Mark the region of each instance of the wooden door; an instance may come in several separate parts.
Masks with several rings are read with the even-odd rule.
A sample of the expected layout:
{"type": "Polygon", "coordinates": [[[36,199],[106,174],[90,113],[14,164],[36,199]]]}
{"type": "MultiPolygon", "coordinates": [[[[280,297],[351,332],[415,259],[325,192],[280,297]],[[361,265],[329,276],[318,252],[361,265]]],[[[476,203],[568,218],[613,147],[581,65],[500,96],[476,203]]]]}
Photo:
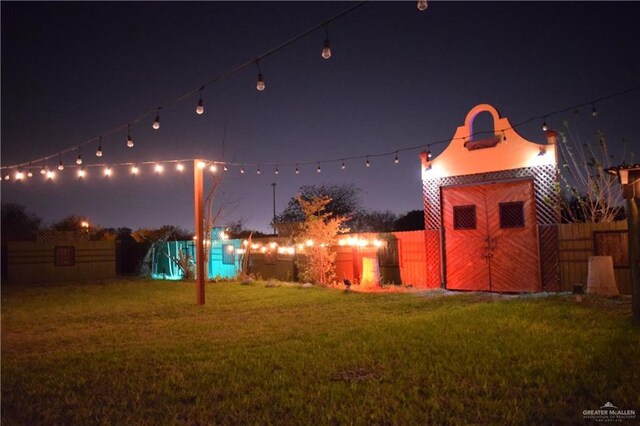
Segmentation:
{"type": "Polygon", "coordinates": [[[447,288],[457,290],[493,291],[502,292],[532,292],[541,290],[536,225],[534,189],[532,180],[517,181],[468,186],[442,188],[443,210],[443,225],[445,237],[446,280],[447,288]]]}

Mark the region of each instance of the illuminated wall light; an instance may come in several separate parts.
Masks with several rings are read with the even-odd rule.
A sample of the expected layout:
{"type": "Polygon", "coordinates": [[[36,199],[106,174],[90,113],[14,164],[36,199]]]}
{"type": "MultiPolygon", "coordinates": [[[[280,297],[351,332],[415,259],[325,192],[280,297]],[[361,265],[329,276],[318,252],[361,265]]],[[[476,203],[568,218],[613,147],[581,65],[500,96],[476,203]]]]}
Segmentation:
{"type": "Polygon", "coordinates": [[[178,163],[176,166],[176,170],[180,172],[184,171],[184,165],[182,163],[178,163]]]}
{"type": "Polygon", "coordinates": [[[264,91],[266,87],[263,75],[261,72],[260,66],[258,61],[256,61],[256,64],[258,68],[258,72],[256,88],[259,91],[264,91]]]}
{"type": "Polygon", "coordinates": [[[133,139],[130,133],[130,124],[128,124],[127,129],[128,127],[127,142],[127,147],[132,148],[134,145],[133,139]]]}
{"type": "Polygon", "coordinates": [[[157,114],[155,119],[152,125],[152,128],[156,130],[160,128],[160,108],[161,110],[160,106],[157,111],[157,114]]]}
{"type": "Polygon", "coordinates": [[[197,167],[200,169],[204,169],[206,167],[206,163],[202,161],[200,161],[197,163],[197,167]]]}
{"type": "Polygon", "coordinates": [[[134,164],[131,168],[131,172],[133,175],[137,175],[139,172],[139,168],[135,165],[134,164]]]}
{"type": "Polygon", "coordinates": [[[328,24],[325,24],[325,39],[321,55],[324,59],[330,59],[332,54],[331,49],[330,42],[328,38],[328,24]]]}
{"type": "Polygon", "coordinates": [[[201,115],[204,113],[204,106],[202,96],[202,87],[199,91],[199,99],[195,110],[196,112],[196,114],[201,115]]]}
{"type": "Polygon", "coordinates": [[[421,11],[423,11],[427,9],[428,8],[428,4],[427,0],[418,0],[417,5],[417,9],[421,11]]]}
{"type": "Polygon", "coordinates": [[[394,164],[398,164],[399,162],[399,158],[397,154],[397,152],[394,159],[394,164]]]}
{"type": "Polygon", "coordinates": [[[217,170],[217,166],[215,164],[211,164],[209,167],[210,172],[215,173],[217,170]]]}
{"type": "Polygon", "coordinates": [[[97,149],[96,154],[97,157],[101,157],[103,156],[102,145],[102,137],[99,137],[99,144],[97,149]]]}
{"type": "Polygon", "coordinates": [[[154,169],[156,173],[160,174],[161,173],[163,172],[164,167],[160,164],[156,164],[154,169]]]}
{"type": "Polygon", "coordinates": [[[112,175],[112,171],[110,167],[106,167],[104,171],[104,175],[107,177],[110,177],[112,175]]]}

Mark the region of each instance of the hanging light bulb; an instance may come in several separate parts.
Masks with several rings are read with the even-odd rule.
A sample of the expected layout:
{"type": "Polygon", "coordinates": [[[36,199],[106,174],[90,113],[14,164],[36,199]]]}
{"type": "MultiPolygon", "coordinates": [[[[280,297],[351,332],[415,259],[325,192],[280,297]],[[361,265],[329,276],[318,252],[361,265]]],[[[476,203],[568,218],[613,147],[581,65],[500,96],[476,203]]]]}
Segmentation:
{"type": "Polygon", "coordinates": [[[108,166],[107,166],[104,171],[105,176],[107,177],[111,176],[112,172],[111,168],[108,166]]]}
{"type": "Polygon", "coordinates": [[[275,168],[274,174],[277,175],[279,174],[279,170],[277,164],[275,168]]]}
{"type": "Polygon", "coordinates": [[[598,114],[598,112],[595,106],[595,104],[592,104],[592,117],[596,117],[598,114]]]}
{"type": "Polygon", "coordinates": [[[241,166],[240,171],[241,174],[244,174],[245,172],[244,168],[245,167],[241,166]]]}
{"type": "Polygon", "coordinates": [[[295,172],[297,176],[298,174],[299,176],[300,172],[298,165],[296,164],[295,172]]]}
{"type": "Polygon", "coordinates": [[[346,165],[344,161],[343,161],[341,165],[341,169],[344,170],[346,169],[346,165]]]}
{"type": "Polygon", "coordinates": [[[102,147],[102,137],[99,137],[99,144],[98,148],[96,152],[96,156],[98,157],[102,157],[103,156],[102,147]]]}
{"type": "Polygon", "coordinates": [[[160,110],[161,108],[159,107],[157,111],[157,115],[153,123],[152,128],[156,130],[160,128],[160,115],[159,117],[160,110]]]}
{"type": "Polygon", "coordinates": [[[258,164],[257,170],[257,174],[260,175],[261,173],[260,167],[258,164]]]}
{"type": "Polygon", "coordinates": [[[211,164],[209,168],[210,172],[215,173],[217,170],[217,168],[215,164],[211,164]]]}
{"type": "Polygon", "coordinates": [[[427,149],[427,159],[431,159],[432,157],[433,156],[431,151],[430,150],[430,146],[428,146],[427,149]]]}
{"type": "Polygon", "coordinates": [[[543,120],[542,129],[543,131],[547,131],[548,129],[548,127],[546,121],[546,116],[543,120]]]}
{"type": "Polygon", "coordinates": [[[201,115],[204,113],[204,106],[202,96],[202,88],[199,90],[200,94],[199,99],[195,110],[196,112],[196,114],[201,115]]]}
{"type": "Polygon", "coordinates": [[[202,170],[203,169],[206,167],[206,163],[202,161],[200,161],[197,163],[197,167],[202,170]]]}
{"type": "Polygon", "coordinates": [[[46,170],[44,162],[43,163],[42,167],[41,165],[40,173],[41,175],[45,175],[46,174],[46,170]]]}
{"type": "Polygon", "coordinates": [[[427,9],[428,7],[428,5],[427,0],[418,0],[417,5],[418,10],[423,11],[427,9]]]}
{"type": "Polygon", "coordinates": [[[330,42],[328,38],[328,24],[326,24],[325,27],[325,39],[324,44],[321,55],[324,59],[329,59],[332,55],[331,51],[330,42]]]}
{"type": "Polygon", "coordinates": [[[160,174],[161,173],[163,172],[163,166],[160,164],[156,164],[154,169],[156,173],[160,174]]]}
{"type": "Polygon", "coordinates": [[[128,128],[127,143],[127,147],[131,148],[132,146],[133,148],[134,144],[132,137],[130,133],[130,124],[128,124],[128,128]]]}
{"type": "Polygon", "coordinates": [[[176,166],[176,170],[180,172],[182,172],[184,169],[184,165],[182,163],[178,163],[176,166]]]}
{"type": "Polygon", "coordinates": [[[4,178],[4,179],[8,181],[9,179],[10,181],[10,175],[8,174],[6,174],[4,178]]]}
{"type": "Polygon", "coordinates": [[[223,167],[223,171],[226,172],[228,171],[228,169],[227,165],[224,165],[223,167]]]}
{"type": "Polygon", "coordinates": [[[64,165],[62,159],[59,160],[58,169],[59,171],[63,171],[64,169],[64,165]]]}
{"type": "Polygon", "coordinates": [[[394,159],[394,164],[398,164],[399,162],[399,158],[397,154],[397,152],[394,159]]]}
{"type": "Polygon", "coordinates": [[[18,170],[15,175],[15,179],[18,180],[19,180],[23,179],[24,175],[24,173],[20,170],[18,170]]]}
{"type": "Polygon", "coordinates": [[[31,178],[33,175],[32,171],[31,170],[30,168],[27,174],[27,177],[31,178]]]}
{"type": "Polygon", "coordinates": [[[260,66],[258,61],[256,61],[256,64],[258,68],[258,74],[256,87],[258,91],[264,91],[266,86],[265,85],[264,78],[261,72],[260,66]]]}
{"type": "Polygon", "coordinates": [[[47,173],[47,179],[49,180],[53,180],[55,177],[55,172],[52,170],[48,170],[47,173]]]}
{"type": "Polygon", "coordinates": [[[133,175],[137,175],[139,172],[139,171],[138,167],[134,164],[131,168],[131,172],[133,175]]]}
{"type": "Polygon", "coordinates": [[[81,165],[83,161],[82,160],[81,152],[81,148],[79,145],[78,150],[79,152],[77,157],[76,162],[77,165],[81,165]]]}
{"type": "Polygon", "coordinates": [[[370,160],[369,162],[368,156],[365,163],[366,168],[367,167],[370,167],[371,165],[370,160]]]}
{"type": "Polygon", "coordinates": [[[78,177],[81,178],[85,177],[85,171],[83,167],[81,167],[78,171],[78,177]]]}
{"type": "Polygon", "coordinates": [[[317,173],[321,173],[321,168],[319,162],[317,168],[317,173]]]}

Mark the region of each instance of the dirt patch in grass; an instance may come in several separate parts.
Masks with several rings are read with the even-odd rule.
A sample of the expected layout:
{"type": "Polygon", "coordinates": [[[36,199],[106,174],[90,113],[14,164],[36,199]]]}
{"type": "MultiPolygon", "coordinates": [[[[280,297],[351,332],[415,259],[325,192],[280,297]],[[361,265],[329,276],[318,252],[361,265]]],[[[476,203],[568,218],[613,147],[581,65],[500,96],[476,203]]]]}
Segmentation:
{"type": "Polygon", "coordinates": [[[342,381],[347,383],[368,381],[373,380],[377,380],[383,377],[383,374],[372,367],[365,366],[363,367],[353,367],[343,370],[336,372],[331,375],[331,381],[342,381]]]}

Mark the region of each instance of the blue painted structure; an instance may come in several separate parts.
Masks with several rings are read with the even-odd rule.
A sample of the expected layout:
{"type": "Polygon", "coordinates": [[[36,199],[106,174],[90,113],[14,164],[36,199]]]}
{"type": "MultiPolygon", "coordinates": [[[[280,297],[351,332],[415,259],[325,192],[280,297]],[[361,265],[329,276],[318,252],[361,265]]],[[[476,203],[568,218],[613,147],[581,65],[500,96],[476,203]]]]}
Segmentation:
{"type": "MultiPolygon", "coordinates": [[[[183,274],[177,263],[180,251],[185,255],[189,255],[191,259],[190,264],[195,269],[195,241],[168,241],[153,244],[148,254],[151,262],[150,275],[153,279],[179,280],[183,278],[183,274]]],[[[211,234],[209,261],[207,267],[208,279],[229,279],[235,277],[240,267],[238,249],[241,248],[242,240],[236,239],[223,239],[221,235],[222,229],[214,228],[211,234]]]]}

